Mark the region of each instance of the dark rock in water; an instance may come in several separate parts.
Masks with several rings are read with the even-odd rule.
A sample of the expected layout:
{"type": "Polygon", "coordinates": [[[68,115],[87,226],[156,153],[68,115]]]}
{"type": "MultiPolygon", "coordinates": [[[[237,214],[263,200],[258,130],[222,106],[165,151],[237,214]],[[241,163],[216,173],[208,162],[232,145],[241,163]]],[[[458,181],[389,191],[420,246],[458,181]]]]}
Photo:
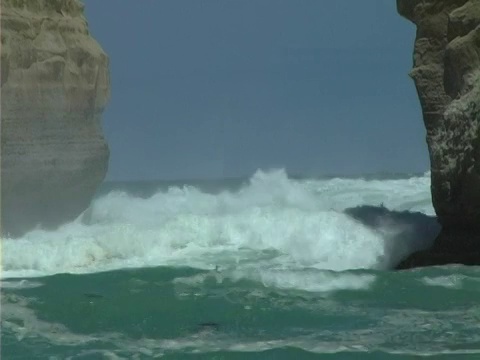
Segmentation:
{"type": "Polygon", "coordinates": [[[52,228],[74,219],[87,208],[98,186],[104,179],[108,167],[109,150],[101,129],[101,115],[109,97],[110,86],[107,55],[89,33],[81,0],[3,0],[1,7],[1,220],[1,233],[17,237],[39,225],[45,228],[52,228]]]}
{"type": "Polygon", "coordinates": [[[433,247],[427,250],[417,252],[411,255],[399,263],[396,269],[400,270],[419,267],[454,264],[474,266],[475,265],[480,265],[480,252],[478,249],[478,244],[480,240],[476,230],[468,231],[463,229],[453,231],[443,230],[436,239],[433,247]]]}
{"type": "Polygon", "coordinates": [[[427,142],[430,155],[432,186],[432,201],[443,230],[432,250],[415,254],[400,265],[403,267],[452,263],[478,264],[473,254],[480,252],[480,42],[480,0],[396,0],[399,13],[417,25],[417,33],[413,56],[414,64],[410,74],[415,83],[422,109],[424,122],[427,132],[427,142]]]}
{"type": "Polygon", "coordinates": [[[416,252],[400,263],[396,268],[396,270],[403,270],[422,267],[435,266],[450,265],[455,264],[462,265],[475,266],[480,265],[480,252],[474,253],[461,253],[457,254],[436,252],[431,250],[416,252]]]}
{"type": "Polygon", "coordinates": [[[408,225],[414,227],[415,232],[420,234],[426,237],[437,236],[439,231],[439,226],[436,218],[420,212],[404,211],[391,210],[382,205],[380,206],[364,205],[345,209],[344,213],[367,226],[372,228],[376,228],[387,223],[391,223],[393,225],[408,225]]]}
{"type": "Polygon", "coordinates": [[[365,205],[352,208],[346,208],[343,212],[364,225],[381,232],[385,233],[385,240],[384,244],[387,257],[381,267],[390,269],[393,268],[409,254],[413,251],[424,250],[431,246],[438,235],[440,231],[440,226],[436,218],[419,212],[401,211],[391,210],[383,206],[373,206],[365,205]]]}

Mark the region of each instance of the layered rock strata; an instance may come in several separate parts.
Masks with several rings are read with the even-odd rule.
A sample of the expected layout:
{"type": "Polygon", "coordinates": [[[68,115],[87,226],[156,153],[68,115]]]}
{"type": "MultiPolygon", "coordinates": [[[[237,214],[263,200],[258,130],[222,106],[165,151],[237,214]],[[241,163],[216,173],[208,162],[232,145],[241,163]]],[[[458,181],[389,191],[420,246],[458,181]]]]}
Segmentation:
{"type": "Polygon", "coordinates": [[[109,97],[110,87],[107,55],[89,33],[81,2],[77,0],[2,0],[1,5],[1,213],[2,234],[9,236],[18,236],[36,227],[53,228],[78,216],[89,204],[98,186],[103,180],[107,170],[109,155],[109,149],[102,133],[101,116],[109,97]]]}
{"type": "Polygon", "coordinates": [[[397,0],[397,7],[400,14],[414,23],[417,27],[411,75],[415,83],[422,109],[427,135],[427,141],[431,164],[431,188],[433,204],[443,229],[431,250],[415,254],[398,266],[401,268],[451,263],[480,264],[480,0],[397,0]]]}

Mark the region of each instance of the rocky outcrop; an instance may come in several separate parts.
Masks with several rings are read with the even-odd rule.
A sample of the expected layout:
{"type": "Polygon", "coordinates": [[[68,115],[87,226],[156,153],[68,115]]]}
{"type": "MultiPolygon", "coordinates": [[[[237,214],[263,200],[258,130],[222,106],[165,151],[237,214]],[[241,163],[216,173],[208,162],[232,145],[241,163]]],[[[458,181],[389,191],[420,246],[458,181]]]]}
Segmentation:
{"type": "Polygon", "coordinates": [[[97,42],[90,36],[83,13],[83,4],[77,0],[2,0],[1,7],[1,202],[2,234],[20,235],[38,225],[49,229],[76,217],[88,206],[97,187],[106,174],[109,156],[109,151],[101,129],[101,115],[109,97],[110,88],[107,56],[97,42]]]}
{"type": "Polygon", "coordinates": [[[415,254],[399,266],[404,267],[450,263],[480,263],[480,0],[396,0],[399,13],[417,25],[417,32],[414,49],[412,77],[415,83],[422,108],[424,121],[427,132],[427,142],[430,155],[432,184],[431,188],[433,204],[443,229],[431,251],[415,254]]]}

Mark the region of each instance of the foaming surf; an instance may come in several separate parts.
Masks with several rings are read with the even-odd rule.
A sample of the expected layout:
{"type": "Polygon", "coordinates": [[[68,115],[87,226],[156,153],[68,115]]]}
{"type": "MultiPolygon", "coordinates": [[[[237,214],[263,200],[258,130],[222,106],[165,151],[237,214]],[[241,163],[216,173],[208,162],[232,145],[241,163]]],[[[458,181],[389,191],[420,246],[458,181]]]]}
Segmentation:
{"type": "Polygon", "coordinates": [[[3,278],[37,277],[61,273],[88,273],[134,267],[171,266],[188,266],[201,269],[212,269],[219,265],[276,286],[287,286],[297,282],[298,273],[310,269],[341,271],[353,269],[386,269],[391,267],[405,255],[429,245],[438,231],[431,204],[429,175],[393,180],[336,179],[320,180],[312,179],[298,180],[289,178],[284,170],[256,171],[246,184],[236,191],[228,190],[213,194],[192,186],[174,186],[157,192],[149,198],[140,198],[121,191],[113,191],[94,200],[90,208],[76,220],[53,231],[35,230],[18,239],[3,239],[3,278]],[[384,209],[381,213],[372,214],[372,207],[384,209]],[[251,272],[252,264],[256,266],[256,272],[251,272]]]}

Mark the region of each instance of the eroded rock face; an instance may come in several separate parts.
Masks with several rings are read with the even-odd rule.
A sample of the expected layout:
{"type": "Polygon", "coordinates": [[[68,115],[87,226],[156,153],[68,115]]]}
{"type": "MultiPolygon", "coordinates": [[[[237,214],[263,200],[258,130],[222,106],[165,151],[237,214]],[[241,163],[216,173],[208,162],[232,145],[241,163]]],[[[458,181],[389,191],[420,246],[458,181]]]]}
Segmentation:
{"type": "Polygon", "coordinates": [[[449,253],[453,252],[480,251],[480,0],[396,0],[399,13],[417,25],[417,33],[414,50],[414,63],[411,75],[415,83],[422,108],[427,134],[427,140],[431,163],[432,189],[432,199],[438,218],[444,229],[435,244],[435,250],[449,253]]]}
{"type": "Polygon", "coordinates": [[[55,227],[64,222],[75,218],[88,206],[97,187],[106,174],[109,156],[109,151],[101,129],[101,115],[109,96],[110,88],[107,56],[97,42],[89,34],[86,21],[83,15],[83,4],[76,0],[1,0],[1,201],[2,233],[14,236],[20,235],[39,224],[47,228],[55,227]]]}

